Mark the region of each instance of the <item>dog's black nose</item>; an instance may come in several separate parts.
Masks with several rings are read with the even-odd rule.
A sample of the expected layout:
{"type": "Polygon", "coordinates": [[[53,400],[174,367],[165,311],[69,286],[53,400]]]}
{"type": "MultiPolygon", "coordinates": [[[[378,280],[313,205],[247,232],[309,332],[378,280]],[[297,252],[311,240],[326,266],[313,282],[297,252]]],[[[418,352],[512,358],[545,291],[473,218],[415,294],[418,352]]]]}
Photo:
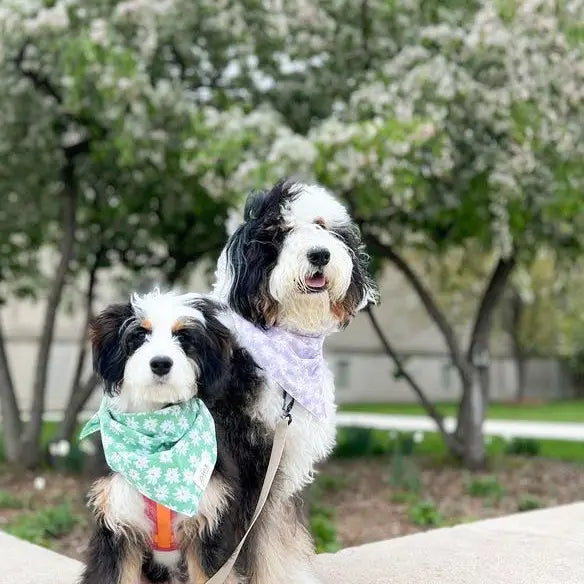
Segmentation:
{"type": "Polygon", "coordinates": [[[325,266],[329,263],[330,259],[330,252],[327,248],[314,248],[309,251],[307,255],[308,259],[313,266],[321,267],[325,266]]]}
{"type": "Polygon", "coordinates": [[[172,359],[166,356],[157,356],[151,359],[150,364],[151,369],[154,374],[160,376],[166,375],[170,370],[173,364],[172,359]]]}

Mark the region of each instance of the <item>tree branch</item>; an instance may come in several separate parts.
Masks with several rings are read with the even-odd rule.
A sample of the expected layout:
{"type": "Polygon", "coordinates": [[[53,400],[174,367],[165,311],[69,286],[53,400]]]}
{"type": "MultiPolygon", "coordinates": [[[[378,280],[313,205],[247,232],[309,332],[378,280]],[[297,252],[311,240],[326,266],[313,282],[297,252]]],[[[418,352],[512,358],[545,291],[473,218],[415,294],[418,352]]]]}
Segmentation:
{"type": "Polygon", "coordinates": [[[98,383],[98,377],[94,374],[81,386],[81,379],[86,360],[87,352],[88,333],[93,311],[93,302],[95,289],[97,281],[97,273],[105,252],[104,248],[100,247],[97,251],[89,272],[89,279],[85,297],[85,318],[79,342],[78,356],[74,375],[71,384],[70,395],[61,425],[56,439],[64,439],[70,441],[76,425],[79,413],[91,395],[98,383]]]}
{"type": "Polygon", "coordinates": [[[62,171],[63,189],[63,234],[60,246],[60,259],[49,290],[43,325],[39,342],[32,396],[32,402],[30,419],[23,440],[23,463],[28,467],[36,466],[40,458],[40,451],[39,444],[45,401],[46,385],[50,351],[54,335],[54,329],[58,310],[74,250],[76,227],[76,215],[78,196],[75,176],[74,159],[67,158],[62,171]]]}
{"type": "Polygon", "coordinates": [[[403,362],[395,349],[391,344],[382,330],[380,325],[374,313],[373,308],[369,305],[365,309],[372,325],[387,354],[392,360],[396,367],[398,376],[404,379],[410,386],[416,394],[421,404],[425,409],[430,417],[434,420],[449,449],[454,453],[458,452],[459,448],[454,436],[445,429],[443,417],[430,400],[426,396],[423,390],[413,377],[406,370],[403,362]]]}
{"type": "Polygon", "coordinates": [[[390,260],[406,279],[416,292],[427,313],[439,329],[449,350],[454,365],[464,380],[469,378],[468,365],[461,349],[455,332],[435,300],[430,290],[426,287],[421,278],[403,257],[391,246],[380,242],[370,235],[365,234],[367,245],[377,253],[390,260]]]}
{"type": "Polygon", "coordinates": [[[18,406],[15,390],[12,379],[6,350],[1,321],[0,322],[0,402],[2,414],[2,424],[4,451],[7,460],[12,461],[16,460],[19,455],[20,440],[22,429],[22,423],[18,406]]]}
{"type": "Polygon", "coordinates": [[[467,355],[468,360],[472,362],[476,355],[474,354],[477,349],[482,350],[486,348],[491,329],[492,313],[497,306],[512,273],[516,265],[516,258],[514,255],[509,258],[500,258],[491,275],[482,295],[475,318],[467,355]]]}
{"type": "Polygon", "coordinates": [[[23,66],[24,57],[28,44],[25,44],[19,51],[15,60],[15,65],[22,75],[30,80],[36,88],[40,89],[46,94],[52,97],[61,105],[63,101],[62,98],[47,77],[37,72],[26,69],[23,66]]]}

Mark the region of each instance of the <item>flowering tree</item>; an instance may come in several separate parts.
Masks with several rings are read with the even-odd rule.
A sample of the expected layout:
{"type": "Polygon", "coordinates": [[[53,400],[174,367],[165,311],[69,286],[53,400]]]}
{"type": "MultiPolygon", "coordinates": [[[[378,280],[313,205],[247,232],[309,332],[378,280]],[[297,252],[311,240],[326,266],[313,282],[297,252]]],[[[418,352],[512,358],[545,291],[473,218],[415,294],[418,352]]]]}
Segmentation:
{"type": "MultiPolygon", "coordinates": [[[[81,291],[87,323],[92,312],[94,294],[101,270],[117,265],[139,271],[152,270],[172,284],[196,261],[216,255],[224,242],[226,212],[246,185],[234,186],[233,178],[253,151],[255,138],[270,119],[269,132],[275,132],[273,112],[251,111],[253,78],[247,65],[254,50],[253,38],[266,13],[253,2],[230,3],[174,1],[148,2],[141,0],[96,2],[68,0],[23,2],[8,0],[0,8],[0,153],[3,163],[0,173],[0,244],[3,260],[0,264],[0,293],[3,299],[15,293],[47,298],[38,347],[29,423],[23,424],[0,329],[0,402],[2,407],[5,456],[33,467],[40,459],[40,437],[48,366],[58,309],[65,295],[81,291]]],[[[94,378],[82,380],[85,360],[85,330],[82,331],[72,387],[72,398],[62,430],[66,435],[73,431],[76,415],[95,384],[94,378]]]]}
{"type": "MultiPolygon", "coordinates": [[[[91,315],[93,294],[102,269],[118,266],[165,275],[169,282],[177,281],[196,260],[214,256],[223,243],[227,212],[249,188],[263,185],[291,173],[317,178],[344,197],[360,223],[377,267],[390,263],[401,271],[442,334],[461,381],[462,391],[457,432],[451,436],[417,382],[409,375],[383,330],[376,329],[388,352],[436,420],[452,452],[474,467],[485,460],[481,427],[488,393],[488,347],[493,313],[516,266],[526,264],[541,245],[564,254],[580,248],[582,228],[583,136],[582,0],[559,4],[551,0],[407,2],[328,0],[322,2],[267,0],[159,0],[54,0],[5,0],[0,9],[0,144],[0,193],[0,253],[0,295],[46,293],[47,301],[36,366],[31,419],[24,431],[0,332],[0,391],[7,456],[36,464],[48,361],[57,311],[65,293],[82,287],[86,314],[91,315]],[[476,304],[469,339],[462,338],[412,257],[412,252],[440,256],[459,250],[494,259],[476,304]]],[[[85,355],[82,334],[66,432],[92,383],[81,379],[85,355]]]]}
{"type": "Polygon", "coordinates": [[[435,418],[452,452],[476,468],[484,463],[484,443],[481,429],[488,397],[488,347],[493,313],[517,263],[529,262],[542,244],[568,254],[581,249],[584,212],[582,205],[583,173],[580,161],[584,152],[584,74],[581,32],[572,23],[582,23],[584,4],[576,1],[560,10],[556,2],[535,2],[513,2],[499,10],[497,2],[483,2],[472,14],[452,12],[444,22],[417,27],[401,50],[353,92],[341,119],[332,118],[313,130],[311,137],[320,152],[315,164],[317,177],[344,195],[362,225],[367,243],[379,262],[388,261],[407,279],[442,335],[460,379],[462,393],[455,435],[446,433],[439,415],[426,401],[421,387],[409,376],[386,337],[385,346],[435,418]],[[466,347],[432,292],[408,258],[408,250],[421,250],[434,254],[471,246],[495,255],[491,272],[477,300],[474,319],[466,347]]]}

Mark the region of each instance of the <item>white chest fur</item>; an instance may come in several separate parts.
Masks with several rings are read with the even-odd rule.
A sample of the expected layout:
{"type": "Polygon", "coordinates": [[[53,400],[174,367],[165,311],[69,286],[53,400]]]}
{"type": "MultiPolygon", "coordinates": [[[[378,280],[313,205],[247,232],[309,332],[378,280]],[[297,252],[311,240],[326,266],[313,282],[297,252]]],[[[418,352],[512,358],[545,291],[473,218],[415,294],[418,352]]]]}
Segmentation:
{"type": "MultiPolygon", "coordinates": [[[[327,368],[325,380],[326,410],[327,416],[322,420],[318,419],[296,401],[291,412],[292,422],[289,428],[287,439],[281,466],[285,480],[283,487],[286,495],[297,493],[313,480],[315,464],[329,455],[335,443],[335,429],[334,416],[335,412],[334,395],[334,384],[331,372],[327,368]]],[[[276,383],[268,380],[262,390],[262,394],[253,415],[264,422],[271,428],[275,427],[282,414],[283,396],[282,391],[276,383]]]]}
{"type": "MultiPolygon", "coordinates": [[[[144,498],[121,474],[115,473],[110,477],[97,481],[92,489],[90,503],[109,529],[115,533],[130,538],[132,534],[139,534],[148,542],[153,534],[154,526],[148,514],[144,498]]],[[[218,478],[212,477],[201,499],[198,513],[193,519],[177,512],[173,524],[173,531],[176,538],[180,541],[180,527],[184,521],[194,521],[197,529],[207,528],[211,531],[215,529],[219,515],[227,504],[230,497],[230,493],[227,487],[218,478]]],[[[172,569],[178,565],[181,555],[178,551],[153,551],[154,559],[172,569]]]]}

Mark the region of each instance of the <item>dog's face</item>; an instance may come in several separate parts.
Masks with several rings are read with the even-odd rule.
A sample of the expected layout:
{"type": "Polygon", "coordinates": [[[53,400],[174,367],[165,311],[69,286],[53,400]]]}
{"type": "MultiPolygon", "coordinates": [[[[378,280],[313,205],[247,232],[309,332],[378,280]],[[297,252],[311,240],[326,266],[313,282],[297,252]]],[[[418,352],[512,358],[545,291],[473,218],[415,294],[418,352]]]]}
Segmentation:
{"type": "Polygon", "coordinates": [[[244,214],[244,222],[231,237],[220,259],[217,274],[216,293],[243,317],[260,326],[283,326],[302,333],[314,334],[325,333],[347,324],[357,310],[376,299],[376,290],[367,273],[367,257],[363,251],[358,228],[353,224],[345,208],[323,188],[296,183],[279,183],[270,192],[254,193],[248,199],[244,214]]]}
{"type": "Polygon", "coordinates": [[[156,292],[143,296],[134,296],[128,304],[111,305],[93,321],[91,333],[93,345],[95,370],[104,380],[106,392],[117,397],[118,407],[123,411],[146,411],[185,401],[196,395],[201,388],[215,383],[223,374],[230,349],[229,332],[216,318],[218,305],[197,295],[162,294],[156,292]]]}

